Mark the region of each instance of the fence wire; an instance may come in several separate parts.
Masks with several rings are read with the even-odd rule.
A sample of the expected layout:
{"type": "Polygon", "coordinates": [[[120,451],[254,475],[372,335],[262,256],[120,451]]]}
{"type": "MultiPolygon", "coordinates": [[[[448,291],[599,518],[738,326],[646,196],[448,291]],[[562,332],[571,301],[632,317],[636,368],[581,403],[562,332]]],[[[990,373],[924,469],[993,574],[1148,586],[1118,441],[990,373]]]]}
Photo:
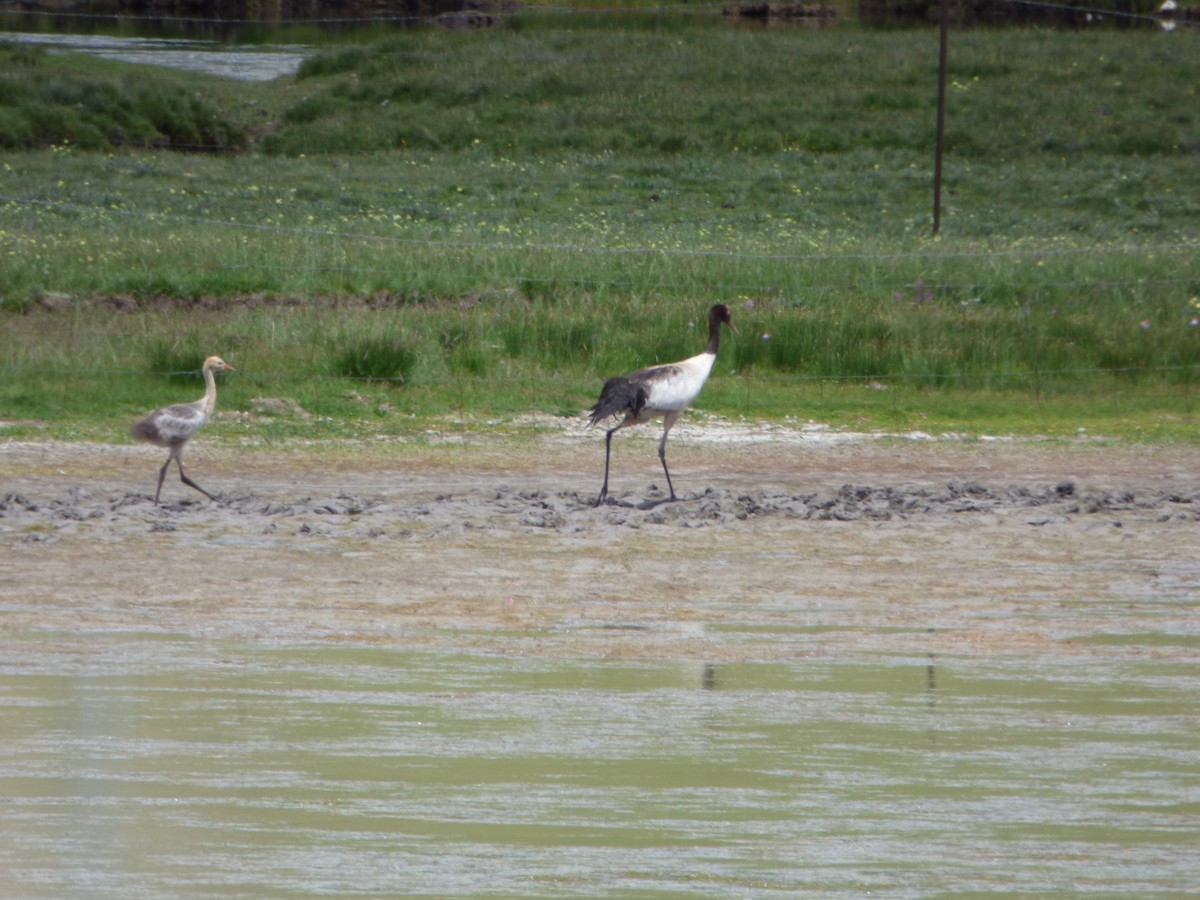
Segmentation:
{"type": "MultiPolygon", "coordinates": [[[[437,15],[301,16],[282,18],[161,15],[123,12],[97,13],[67,10],[42,10],[23,7],[0,7],[0,15],[62,22],[66,21],[119,22],[185,26],[308,27],[392,25],[410,26],[434,21],[437,15]]],[[[537,5],[522,6],[512,13],[520,17],[554,16],[559,17],[623,17],[676,15],[701,16],[721,16],[739,3],[732,2],[670,4],[604,7],[537,5]]],[[[1074,16],[1087,16],[1095,20],[1159,23],[1177,20],[1170,6],[1161,6],[1152,14],[1038,0],[1007,0],[1007,7],[1068,13],[1074,16]]],[[[829,18],[826,24],[855,20],[855,16],[842,16],[839,7],[833,6],[840,14],[829,18]]]]}

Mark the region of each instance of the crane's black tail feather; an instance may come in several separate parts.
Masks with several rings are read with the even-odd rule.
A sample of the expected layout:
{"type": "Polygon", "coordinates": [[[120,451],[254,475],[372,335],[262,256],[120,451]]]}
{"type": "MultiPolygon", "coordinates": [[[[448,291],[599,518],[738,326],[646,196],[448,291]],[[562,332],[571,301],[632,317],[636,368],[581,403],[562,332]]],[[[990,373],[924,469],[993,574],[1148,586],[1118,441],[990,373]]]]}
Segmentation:
{"type": "Polygon", "coordinates": [[[614,416],[630,414],[637,416],[644,407],[648,399],[647,389],[644,384],[636,383],[623,376],[613,376],[606,381],[601,391],[599,399],[590,409],[589,427],[614,416]]]}

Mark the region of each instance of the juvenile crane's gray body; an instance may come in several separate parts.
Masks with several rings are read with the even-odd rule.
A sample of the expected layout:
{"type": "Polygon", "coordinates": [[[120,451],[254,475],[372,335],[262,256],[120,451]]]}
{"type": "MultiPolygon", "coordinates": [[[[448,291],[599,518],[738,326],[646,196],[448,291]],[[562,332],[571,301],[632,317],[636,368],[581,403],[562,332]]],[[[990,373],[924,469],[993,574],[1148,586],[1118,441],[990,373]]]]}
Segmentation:
{"type": "Polygon", "coordinates": [[[166,472],[172,460],[177,463],[182,482],[199,491],[211,499],[216,499],[187,476],[182,461],[182,451],[185,444],[205,423],[214,411],[216,402],[216,388],[214,372],[235,370],[218,357],[213,356],[205,360],[202,369],[206,389],[203,397],[191,403],[170,405],[156,409],[132,425],[130,431],[132,437],[169,449],[169,454],[159,473],[155,499],[158,503],[166,472]]]}
{"type": "Polygon", "coordinates": [[[590,409],[589,427],[612,417],[621,416],[621,421],[606,432],[606,457],[604,481],[596,504],[602,503],[607,497],[612,435],[625,426],[646,422],[659,415],[663,416],[664,427],[658,450],[658,454],[666,476],[671,500],[677,500],[665,458],[665,449],[668,433],[681,414],[698,396],[712,369],[717,353],[722,322],[733,328],[729,307],[718,303],[709,310],[709,340],[704,352],[679,362],[642,368],[623,376],[614,376],[605,382],[598,400],[590,409]]]}

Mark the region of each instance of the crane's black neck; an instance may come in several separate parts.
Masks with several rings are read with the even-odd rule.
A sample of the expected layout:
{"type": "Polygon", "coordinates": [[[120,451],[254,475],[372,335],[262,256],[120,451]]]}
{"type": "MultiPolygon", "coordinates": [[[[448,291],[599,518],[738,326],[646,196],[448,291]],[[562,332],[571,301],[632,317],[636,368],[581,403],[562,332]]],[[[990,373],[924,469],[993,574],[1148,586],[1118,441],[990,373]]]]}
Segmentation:
{"type": "Polygon", "coordinates": [[[712,307],[709,314],[709,338],[705,353],[716,355],[718,351],[722,322],[730,321],[729,310],[721,304],[712,307]]]}

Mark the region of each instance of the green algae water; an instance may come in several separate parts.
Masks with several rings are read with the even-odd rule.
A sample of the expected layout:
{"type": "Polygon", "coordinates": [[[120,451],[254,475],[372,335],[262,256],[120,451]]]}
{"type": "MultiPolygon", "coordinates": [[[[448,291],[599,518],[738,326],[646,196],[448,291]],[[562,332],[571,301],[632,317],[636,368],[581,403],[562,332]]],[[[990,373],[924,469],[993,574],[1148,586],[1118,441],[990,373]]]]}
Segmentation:
{"type": "Polygon", "coordinates": [[[127,634],[7,636],[0,650],[0,858],[9,897],[758,897],[965,896],[1015,892],[1181,897],[1198,884],[1195,845],[1200,808],[1200,668],[1177,653],[1135,659],[1075,656],[805,658],[788,663],[555,659],[318,644],[281,645],[127,634]]]}

